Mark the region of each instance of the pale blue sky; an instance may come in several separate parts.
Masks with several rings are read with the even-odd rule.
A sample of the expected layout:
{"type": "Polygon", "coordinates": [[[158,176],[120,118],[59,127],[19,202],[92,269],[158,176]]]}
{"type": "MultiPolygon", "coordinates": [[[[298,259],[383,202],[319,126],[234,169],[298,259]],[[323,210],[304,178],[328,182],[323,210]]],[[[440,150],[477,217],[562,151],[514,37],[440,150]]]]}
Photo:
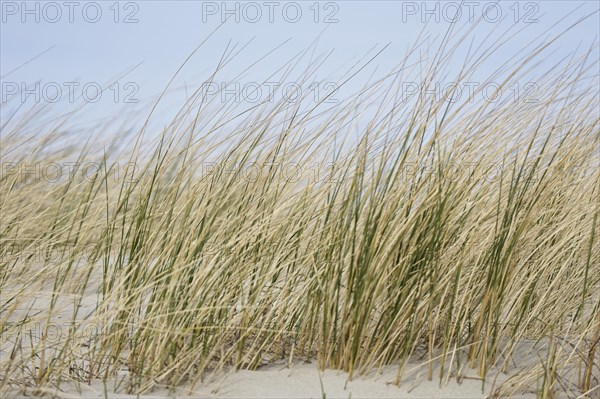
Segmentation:
{"type": "MultiPolygon", "coordinates": [[[[228,44],[241,46],[253,38],[251,43],[223,73],[222,82],[288,39],[284,45],[252,69],[241,81],[242,87],[249,82],[262,79],[320,36],[317,55],[335,50],[322,67],[321,78],[328,79],[329,74],[348,67],[375,46],[390,45],[355,84],[358,88],[377,65],[382,71],[400,62],[404,52],[416,39],[421,29],[432,40],[445,32],[459,2],[354,1],[318,2],[313,1],[281,2],[122,1],[74,2],[25,2],[2,0],[0,75],[2,79],[1,117],[5,118],[21,101],[23,85],[29,87],[40,81],[38,92],[27,97],[29,104],[39,95],[41,104],[56,97],[56,85],[61,87],[59,112],[69,108],[69,90],[79,99],[84,83],[92,97],[97,84],[105,86],[119,76],[118,84],[104,93],[98,102],[86,105],[86,118],[122,117],[132,110],[138,110],[160,93],[183,60],[221,21],[224,11],[239,9],[192,58],[174,83],[175,88],[187,87],[192,90],[208,78],[228,44]],[[138,105],[128,100],[139,100],[138,105]],[[76,88],[70,82],[79,82],[76,88]]],[[[479,2],[473,1],[462,4],[458,25],[468,27],[471,21],[483,17],[469,37],[477,43],[489,34],[495,35],[512,26],[515,31],[522,29],[479,73],[484,74],[509,59],[530,40],[549,29],[556,33],[586,15],[598,10],[598,1],[523,1],[479,2]]],[[[546,62],[558,60],[578,47],[583,51],[599,39],[600,17],[597,12],[559,40],[546,62]]],[[[183,98],[175,96],[171,100],[174,105],[183,98]]],[[[599,58],[597,46],[592,56],[599,58]]]]}

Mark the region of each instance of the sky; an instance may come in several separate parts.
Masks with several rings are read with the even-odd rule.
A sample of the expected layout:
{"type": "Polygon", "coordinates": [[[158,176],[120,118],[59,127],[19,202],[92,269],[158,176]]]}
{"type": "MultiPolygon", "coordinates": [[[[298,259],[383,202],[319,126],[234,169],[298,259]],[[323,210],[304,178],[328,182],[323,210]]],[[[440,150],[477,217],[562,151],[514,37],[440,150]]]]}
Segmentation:
{"type": "MultiPolygon", "coordinates": [[[[574,52],[583,52],[596,44],[591,57],[599,58],[597,43],[600,31],[600,18],[598,1],[387,1],[113,1],[2,1],[0,35],[0,118],[5,120],[22,104],[48,105],[49,112],[64,112],[77,108],[81,123],[121,119],[147,111],[194,49],[203,43],[177,74],[163,102],[163,111],[155,117],[159,123],[166,122],[189,95],[199,87],[204,87],[209,95],[223,96],[222,101],[253,92],[254,98],[262,99],[270,93],[276,97],[287,95],[283,88],[274,89],[264,82],[278,81],[292,88],[299,75],[292,74],[282,82],[272,74],[298,53],[317,43],[300,64],[300,70],[317,57],[328,54],[314,78],[314,101],[336,89],[341,74],[364,57],[368,58],[385,48],[350,85],[332,95],[331,100],[340,100],[366,82],[373,73],[386,71],[401,62],[407,50],[421,37],[421,47],[440,40],[452,24],[467,33],[467,39],[448,66],[450,70],[460,68],[470,46],[479,43],[492,43],[507,29],[515,35],[477,71],[481,79],[514,57],[524,46],[537,37],[548,37],[563,30],[583,17],[589,17],[559,39],[544,61],[548,65],[574,52]],[[209,78],[227,49],[241,52],[213,79],[209,78]],[[219,94],[216,89],[225,83],[229,91],[219,94]]],[[[534,82],[523,81],[518,88],[524,94],[534,82]]],[[[407,92],[418,82],[406,82],[407,92]]]]}

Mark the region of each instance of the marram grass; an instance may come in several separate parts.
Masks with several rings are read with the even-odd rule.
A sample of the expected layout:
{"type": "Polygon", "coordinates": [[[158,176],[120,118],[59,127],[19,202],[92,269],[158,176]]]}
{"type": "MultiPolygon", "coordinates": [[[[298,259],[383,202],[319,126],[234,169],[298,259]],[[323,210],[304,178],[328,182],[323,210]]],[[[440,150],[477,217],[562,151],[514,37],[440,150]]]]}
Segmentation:
{"type": "MultiPolygon", "coordinates": [[[[412,72],[406,63],[378,80],[371,79],[356,95],[337,104],[313,101],[216,104],[207,101],[200,89],[191,96],[169,126],[152,134],[146,125],[136,133],[76,141],[61,124],[36,124],[36,110],[2,125],[2,165],[1,190],[0,269],[2,348],[0,382],[3,391],[41,388],[75,380],[84,382],[114,377],[121,369],[129,372],[128,389],[142,393],[157,384],[196,384],[210,372],[240,368],[253,368],[278,359],[316,359],[320,367],[347,370],[351,376],[390,364],[397,364],[399,385],[409,360],[418,355],[429,367],[429,378],[447,379],[472,366],[484,377],[491,368],[511,369],[523,342],[537,342],[547,353],[503,387],[506,395],[532,385],[541,398],[565,391],[568,396],[599,395],[600,361],[600,145],[597,47],[541,71],[542,45],[525,57],[515,58],[510,71],[497,70],[490,78],[506,88],[537,68],[538,100],[487,102],[471,98],[452,103],[450,91],[438,99],[426,90],[409,102],[401,101],[401,84],[412,72]],[[73,177],[54,182],[14,171],[15,166],[73,162],[73,177]],[[91,159],[98,167],[81,179],[80,168],[91,159]]],[[[443,79],[447,44],[426,68],[411,66],[427,85],[443,79]]],[[[457,78],[464,82],[489,53],[480,50],[481,57],[472,56],[457,78]]],[[[371,61],[365,60],[348,71],[341,84],[371,61]]],[[[297,81],[310,83],[312,67],[297,81]]],[[[292,71],[295,60],[284,66],[292,71]]]]}

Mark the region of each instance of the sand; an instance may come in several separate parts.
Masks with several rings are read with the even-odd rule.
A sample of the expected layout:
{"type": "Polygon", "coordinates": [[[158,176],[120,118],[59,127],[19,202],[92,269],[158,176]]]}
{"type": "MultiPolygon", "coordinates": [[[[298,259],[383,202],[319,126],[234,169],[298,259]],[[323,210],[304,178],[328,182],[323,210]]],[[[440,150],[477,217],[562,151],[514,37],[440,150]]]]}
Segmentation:
{"type": "MultiPolygon", "coordinates": [[[[328,398],[355,398],[488,398],[493,390],[493,381],[489,381],[484,387],[477,377],[469,377],[469,372],[459,383],[454,377],[440,387],[439,379],[428,382],[426,375],[416,374],[404,380],[401,386],[393,384],[398,368],[389,366],[376,373],[348,381],[348,373],[332,370],[319,371],[315,363],[295,363],[291,368],[282,363],[272,364],[255,371],[240,371],[224,374],[196,387],[190,391],[190,386],[182,386],[175,392],[170,392],[160,387],[155,388],[152,392],[139,396],[143,399],[181,397],[206,398],[289,398],[328,398]]],[[[69,383],[64,384],[58,389],[46,391],[48,395],[61,398],[134,398],[138,396],[123,393],[127,378],[123,376],[122,380],[96,381],[89,385],[85,384],[76,385],[69,383]],[[115,391],[115,385],[120,385],[115,391]]],[[[521,398],[535,398],[534,392],[517,397],[521,398]]],[[[13,397],[22,397],[22,395],[9,395],[13,397]]]]}

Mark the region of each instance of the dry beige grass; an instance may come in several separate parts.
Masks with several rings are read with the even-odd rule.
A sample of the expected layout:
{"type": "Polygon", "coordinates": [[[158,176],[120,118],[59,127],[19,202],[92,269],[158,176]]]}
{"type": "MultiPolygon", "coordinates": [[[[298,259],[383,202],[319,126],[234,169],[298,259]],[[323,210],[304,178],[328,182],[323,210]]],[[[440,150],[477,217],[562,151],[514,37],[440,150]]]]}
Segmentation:
{"type": "MultiPolygon", "coordinates": [[[[468,100],[456,104],[424,94],[409,104],[399,101],[399,86],[406,74],[424,72],[404,65],[368,85],[349,100],[337,105],[269,103],[242,110],[243,104],[227,104],[217,112],[196,91],[170,125],[154,137],[145,127],[132,136],[117,135],[100,148],[96,139],[81,143],[52,125],[40,134],[34,112],[2,126],[2,159],[6,166],[95,161],[101,166],[95,172],[50,184],[46,180],[11,172],[1,175],[0,284],[0,327],[2,334],[0,385],[6,391],[107,378],[126,368],[130,374],[129,391],[144,392],[159,384],[197,383],[209,372],[235,368],[252,368],[279,359],[316,358],[322,368],[342,369],[354,374],[397,363],[399,384],[407,361],[420,353],[431,366],[429,378],[458,378],[465,366],[475,367],[483,377],[491,367],[512,368],[524,339],[537,340],[546,354],[500,389],[508,395],[533,386],[542,398],[566,391],[567,395],[599,395],[600,259],[599,233],[600,195],[598,90],[589,83],[598,81],[597,47],[543,71],[538,102],[505,101],[492,104],[468,100]]],[[[515,58],[510,71],[500,69],[490,78],[507,87],[540,66],[544,45],[524,58],[515,58]]],[[[443,44],[426,73],[428,84],[442,78],[454,42],[443,44]]],[[[464,81],[493,50],[478,49],[455,80],[464,81]]],[[[362,64],[350,70],[341,82],[352,75],[362,64]]],[[[310,70],[299,81],[309,82],[310,70]]]]}

